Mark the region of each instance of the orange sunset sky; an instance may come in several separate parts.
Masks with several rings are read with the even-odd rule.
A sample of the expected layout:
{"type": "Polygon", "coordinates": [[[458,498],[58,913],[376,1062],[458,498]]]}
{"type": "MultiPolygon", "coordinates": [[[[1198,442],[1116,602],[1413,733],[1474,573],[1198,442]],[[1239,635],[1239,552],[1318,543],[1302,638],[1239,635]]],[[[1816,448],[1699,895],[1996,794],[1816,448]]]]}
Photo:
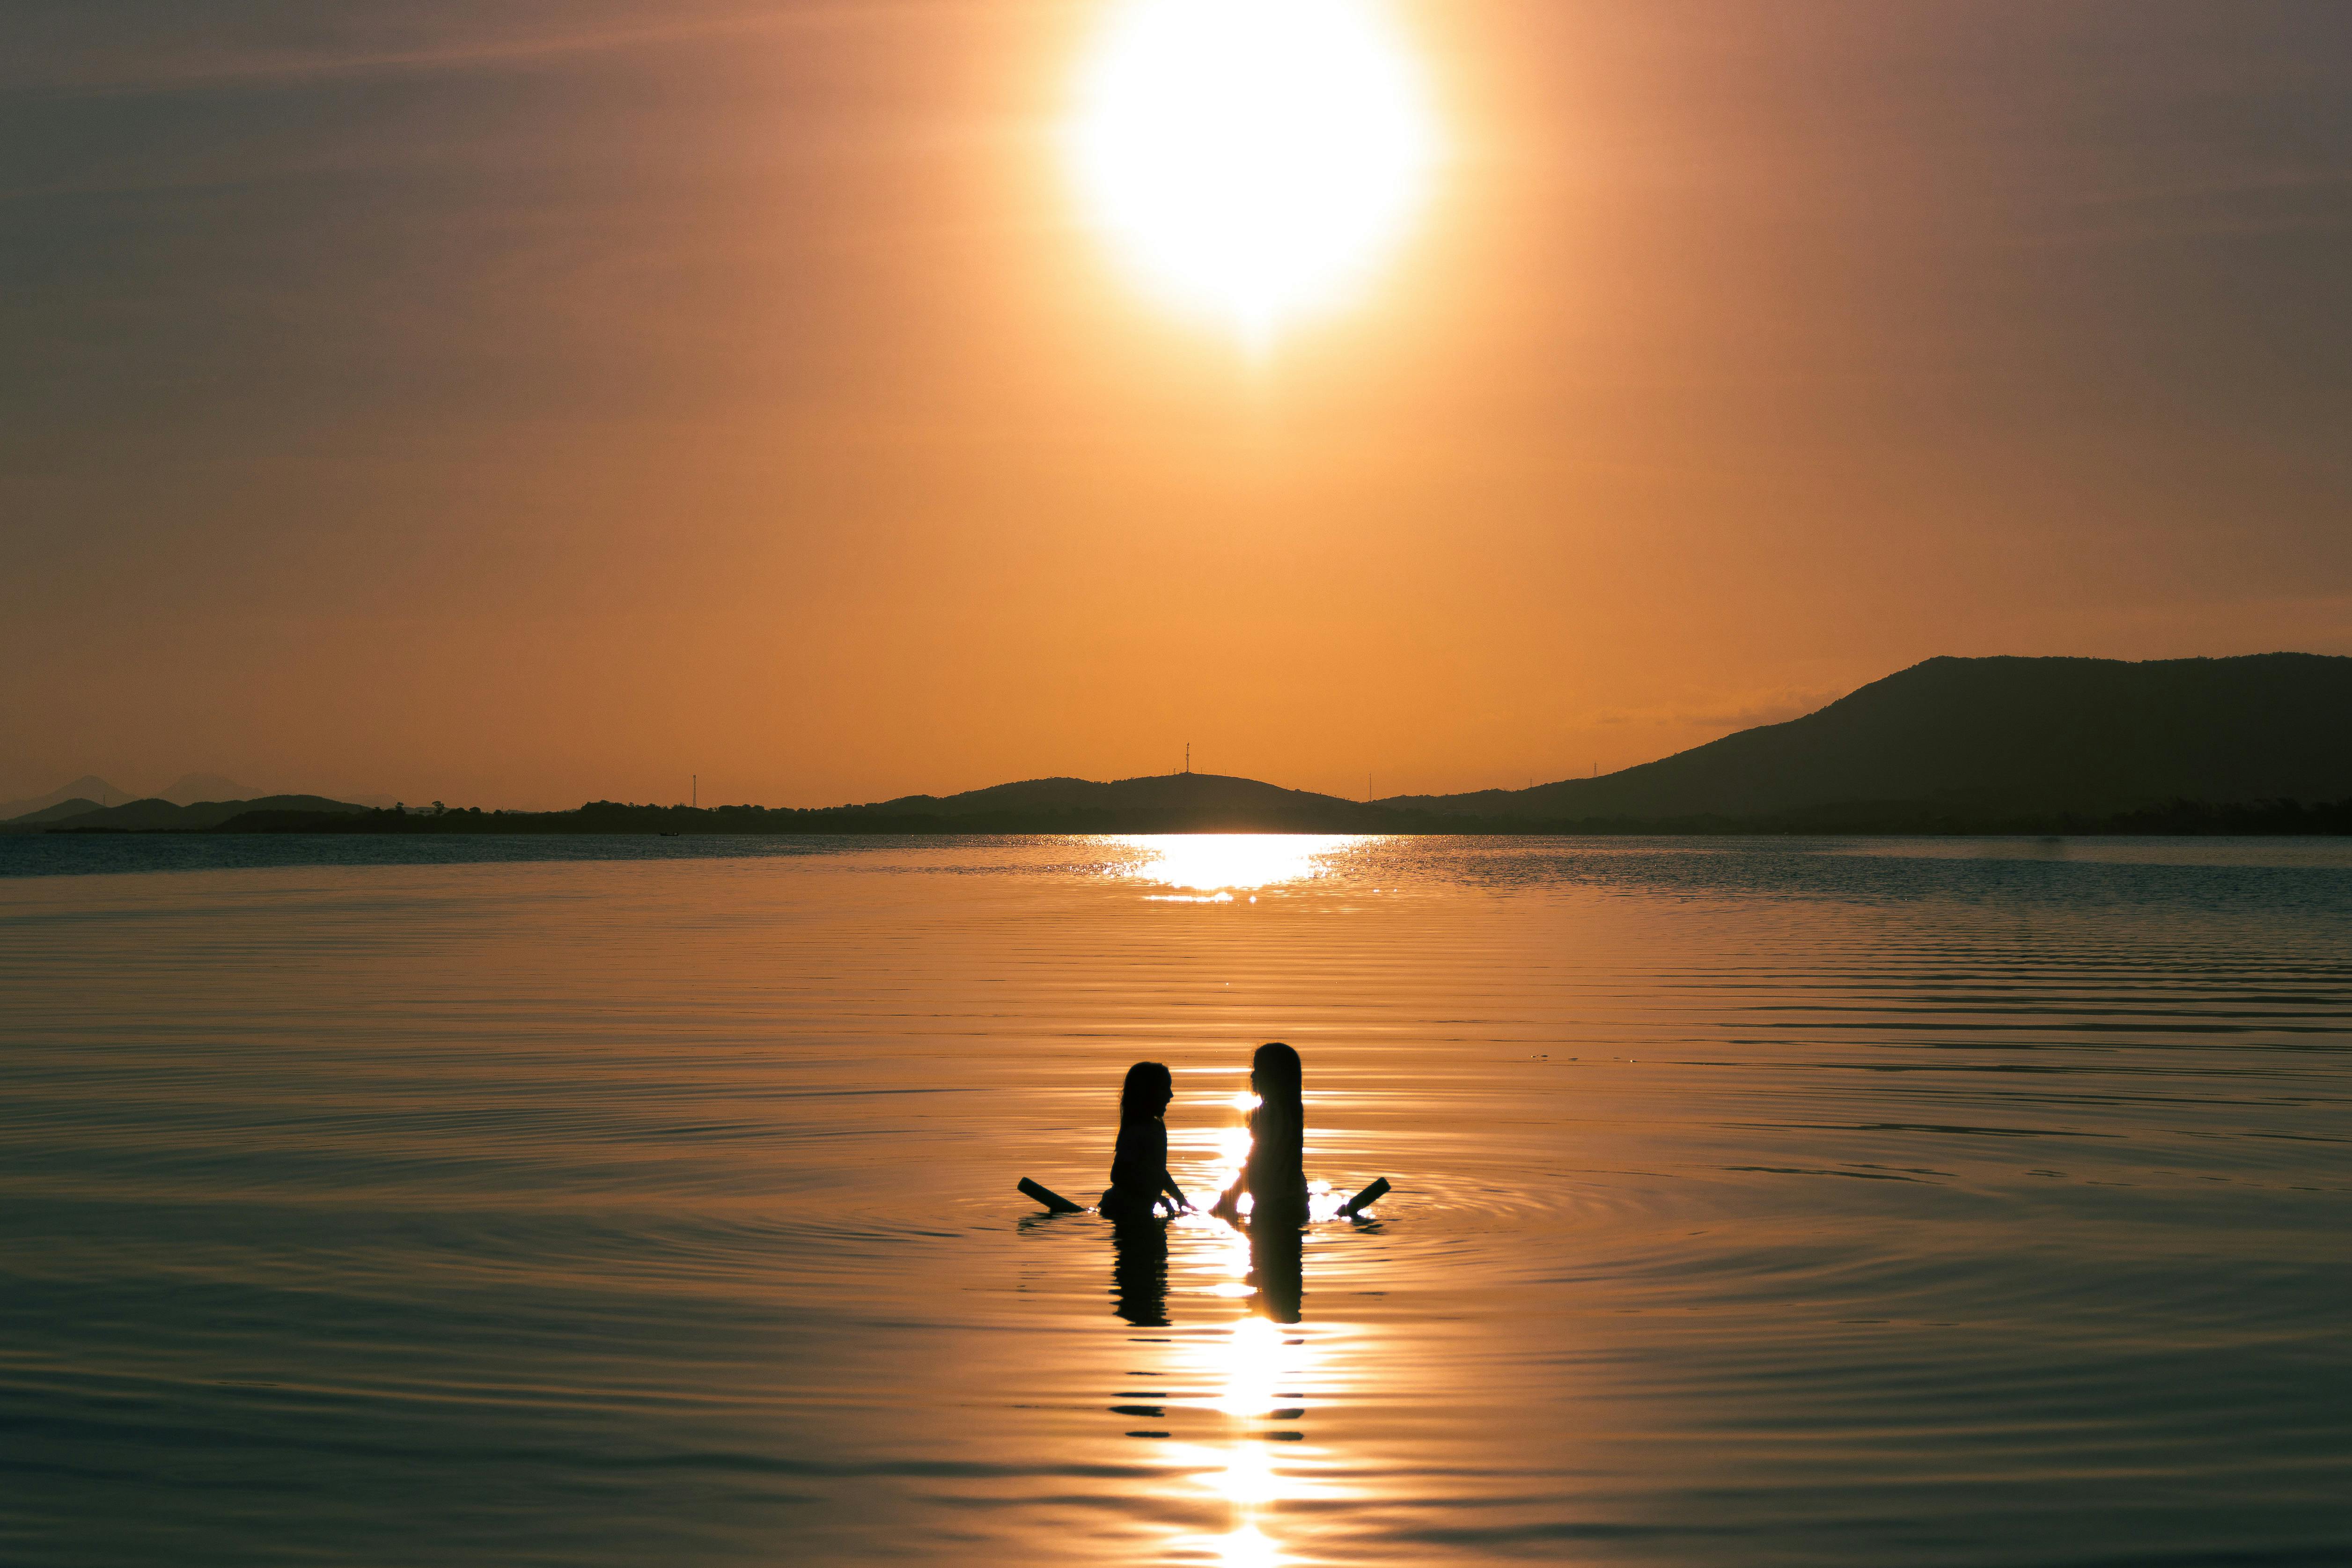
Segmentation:
{"type": "Polygon", "coordinates": [[[822,805],[1062,773],[1105,779],[1194,765],[1345,795],[1465,790],[1611,770],[1799,711],[1933,654],[2193,655],[2352,646],[2352,7],[2334,3],[1432,0],[1378,7],[1435,129],[1422,195],[1360,277],[1257,345],[1155,288],[1105,232],[1068,152],[1088,63],[1126,0],[417,2],[373,7],[44,2],[16,12],[0,61],[0,794],[32,793],[89,772],[138,790],[199,768],[272,788],[538,807],[638,798],[822,805]]]}

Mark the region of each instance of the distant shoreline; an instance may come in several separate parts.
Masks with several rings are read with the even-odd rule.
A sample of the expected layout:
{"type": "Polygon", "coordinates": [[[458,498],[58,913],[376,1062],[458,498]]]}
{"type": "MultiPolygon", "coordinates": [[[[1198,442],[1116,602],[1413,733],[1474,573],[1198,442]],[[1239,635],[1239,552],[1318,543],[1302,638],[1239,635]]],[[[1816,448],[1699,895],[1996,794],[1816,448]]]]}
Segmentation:
{"type": "Polygon", "coordinates": [[[1044,812],[898,813],[866,807],[803,808],[652,806],[598,802],[564,812],[256,811],[205,828],[58,827],[50,836],[149,834],[497,835],[897,836],[1254,833],[1309,833],[1502,837],[1865,835],[1989,837],[2033,836],[2352,836],[2352,799],[2314,805],[2290,801],[2226,804],[2179,801],[2115,811],[1958,811],[1920,803],[1860,803],[1744,817],[1527,819],[1399,811],[1370,805],[1260,815],[1076,809],[1044,812]]]}
{"type": "MultiPolygon", "coordinates": [[[[2352,657],[2279,654],[2139,662],[2058,658],[1933,658],[1861,688],[1801,718],[1743,730],[1651,763],[1527,787],[1357,800],[1235,776],[1185,771],[1100,782],[1057,774],[968,790],[812,808],[659,806],[602,801],[553,812],[381,808],[303,794],[182,804],[153,797],[107,808],[85,798],[55,801],[0,824],[0,832],[199,832],[361,835],[848,835],[1272,833],[1517,836],[2011,835],[2352,836],[2352,657]]],[[[110,788],[94,774],[76,784],[110,788]]]]}

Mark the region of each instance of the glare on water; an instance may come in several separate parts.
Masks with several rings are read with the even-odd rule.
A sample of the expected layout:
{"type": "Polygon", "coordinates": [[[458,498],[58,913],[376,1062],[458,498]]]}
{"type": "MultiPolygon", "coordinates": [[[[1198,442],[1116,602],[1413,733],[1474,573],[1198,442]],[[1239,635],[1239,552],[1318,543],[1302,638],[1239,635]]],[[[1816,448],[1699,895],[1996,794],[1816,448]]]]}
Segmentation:
{"type": "Polygon", "coordinates": [[[1132,853],[1105,868],[1115,876],[1137,878],[1191,893],[1233,897],[1329,875],[1340,856],[1378,840],[1366,836],[1323,835],[1171,834],[1125,836],[1108,841],[1132,853]]]}

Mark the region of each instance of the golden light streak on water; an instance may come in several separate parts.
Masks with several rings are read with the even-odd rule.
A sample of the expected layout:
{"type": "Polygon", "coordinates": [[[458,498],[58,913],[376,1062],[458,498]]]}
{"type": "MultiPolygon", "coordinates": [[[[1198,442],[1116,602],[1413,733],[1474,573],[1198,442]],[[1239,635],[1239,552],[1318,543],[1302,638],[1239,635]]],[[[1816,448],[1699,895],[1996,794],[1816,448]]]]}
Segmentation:
{"type": "Polygon", "coordinates": [[[1270,1420],[1289,1424],[1306,1416],[1308,1390],[1316,1373],[1315,1347],[1305,1335],[1253,1315],[1236,1321],[1228,1332],[1211,1341],[1205,1371],[1222,1378],[1222,1386],[1211,1407],[1225,1415],[1230,1429],[1223,1445],[1190,1450],[1182,1458],[1197,1482],[1231,1509],[1229,1526],[1218,1535],[1181,1538],[1171,1544],[1180,1554],[1202,1556],[1221,1563],[1277,1564],[1286,1560],[1279,1541],[1279,1509],[1329,1490],[1310,1482],[1297,1460],[1297,1445],[1276,1442],[1265,1427],[1270,1420]]]}

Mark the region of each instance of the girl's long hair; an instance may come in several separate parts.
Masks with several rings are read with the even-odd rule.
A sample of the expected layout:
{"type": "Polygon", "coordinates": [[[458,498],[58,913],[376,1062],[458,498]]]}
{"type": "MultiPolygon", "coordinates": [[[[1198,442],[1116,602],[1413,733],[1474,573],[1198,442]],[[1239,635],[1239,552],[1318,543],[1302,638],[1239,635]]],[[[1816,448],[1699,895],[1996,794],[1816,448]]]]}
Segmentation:
{"type": "Polygon", "coordinates": [[[1262,1102],[1278,1107],[1288,1113],[1291,1126],[1303,1126],[1302,1064],[1297,1052],[1286,1043],[1270,1042],[1256,1048],[1251,1068],[1254,1087],[1262,1102]]]}
{"type": "Polygon", "coordinates": [[[1125,1126],[1134,1121],[1159,1116],[1167,1095],[1172,1092],[1172,1079],[1169,1068],[1158,1062],[1143,1061],[1135,1064],[1129,1069],[1123,1083],[1120,1099],[1120,1125],[1125,1126]]]}

